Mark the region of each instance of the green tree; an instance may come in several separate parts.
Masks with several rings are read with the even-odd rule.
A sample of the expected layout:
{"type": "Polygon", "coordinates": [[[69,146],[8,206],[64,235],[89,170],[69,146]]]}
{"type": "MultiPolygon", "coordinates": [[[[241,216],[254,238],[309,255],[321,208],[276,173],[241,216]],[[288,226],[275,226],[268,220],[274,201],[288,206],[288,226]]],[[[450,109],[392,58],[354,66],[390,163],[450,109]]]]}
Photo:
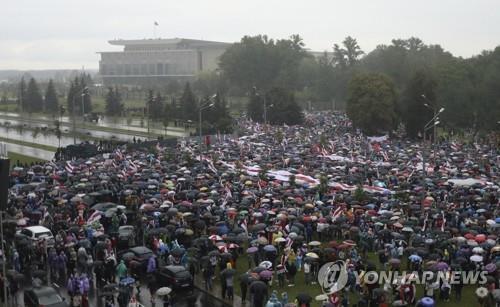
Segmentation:
{"type": "Polygon", "coordinates": [[[307,56],[301,36],[294,35],[287,39],[276,40],[270,39],[265,35],[252,36],[254,37],[247,36],[243,37],[240,42],[234,44],[226,50],[224,54],[220,57],[220,67],[224,75],[230,82],[232,86],[237,88],[242,92],[246,92],[250,89],[255,86],[260,89],[268,89],[274,86],[278,86],[293,89],[298,85],[298,68],[302,59],[307,56]]]}
{"type": "Polygon", "coordinates": [[[80,89],[80,85],[79,80],[80,79],[76,78],[74,80],[70,82],[70,85],[67,96],[67,109],[69,113],[69,114],[73,115],[77,109],[77,103],[78,103],[76,95],[77,95],[80,89]]]}
{"type": "Polygon", "coordinates": [[[257,93],[257,92],[255,88],[251,90],[249,101],[247,105],[247,113],[250,119],[251,119],[256,122],[263,122],[263,116],[264,108],[263,97],[257,93]]]}
{"type": "Polygon", "coordinates": [[[52,79],[50,79],[45,92],[45,112],[52,114],[57,116],[57,112],[59,111],[59,104],[57,94],[55,89],[54,84],[52,79]]]}
{"type": "Polygon", "coordinates": [[[122,100],[121,95],[117,88],[109,87],[105,99],[106,104],[105,109],[106,115],[111,116],[119,116],[122,114],[124,107],[122,100]]]}
{"type": "Polygon", "coordinates": [[[27,88],[26,83],[24,77],[22,77],[20,83],[19,82],[18,95],[18,107],[19,107],[21,112],[24,112],[26,109],[26,90],[27,88]]]}
{"type": "Polygon", "coordinates": [[[29,81],[26,92],[26,109],[29,113],[36,112],[42,112],[43,110],[43,99],[35,79],[31,78],[29,81]]]}
{"type": "MultiPolygon", "coordinates": [[[[90,75],[83,74],[80,78],[80,85],[79,92],[81,93],[80,100],[79,109],[80,114],[88,114],[92,112],[92,103],[91,98],[90,91],[86,85],[91,83],[90,75]],[[83,98],[83,102],[82,104],[82,100],[83,98]]],[[[78,97],[75,98],[78,99],[78,97]]]]}
{"type": "MultiPolygon", "coordinates": [[[[433,115],[432,109],[438,109],[436,94],[437,82],[429,70],[419,70],[412,77],[403,93],[402,104],[400,107],[401,112],[401,116],[405,125],[408,136],[414,138],[423,133],[424,126],[432,119],[433,115]],[[432,104],[428,107],[424,106],[430,102],[432,104]]],[[[431,135],[432,130],[427,133],[431,135]]]]}
{"type": "Polygon", "coordinates": [[[288,91],[283,88],[275,87],[266,93],[266,102],[268,110],[267,113],[268,122],[273,125],[283,125],[281,124],[294,125],[301,124],[304,118],[301,108],[295,100],[294,94],[288,91]]]}
{"type": "Polygon", "coordinates": [[[377,134],[383,132],[391,131],[395,127],[396,121],[396,94],[393,82],[387,76],[380,74],[359,74],[350,82],[348,91],[349,93],[347,104],[347,113],[355,126],[363,130],[366,134],[371,135],[377,134]]]}
{"type": "Polygon", "coordinates": [[[191,89],[189,82],[187,82],[185,86],[184,91],[180,100],[181,109],[182,111],[182,118],[185,120],[193,120],[193,121],[197,119],[197,114],[199,114],[195,111],[198,109],[195,96],[194,95],[191,89]]]}

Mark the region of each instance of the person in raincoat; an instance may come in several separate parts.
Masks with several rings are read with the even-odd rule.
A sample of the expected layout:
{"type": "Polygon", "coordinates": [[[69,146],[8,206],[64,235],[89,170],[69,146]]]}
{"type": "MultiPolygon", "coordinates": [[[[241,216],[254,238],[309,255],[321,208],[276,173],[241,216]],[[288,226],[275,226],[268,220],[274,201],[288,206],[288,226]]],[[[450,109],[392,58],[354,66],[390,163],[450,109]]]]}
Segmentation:
{"type": "Polygon", "coordinates": [[[266,305],[266,307],[281,307],[283,306],[281,301],[279,300],[277,296],[277,292],[275,291],[273,291],[270,298],[269,299],[266,305]]]}
{"type": "Polygon", "coordinates": [[[128,269],[123,260],[122,259],[116,269],[116,274],[118,278],[118,280],[120,280],[126,277],[128,269]]]}

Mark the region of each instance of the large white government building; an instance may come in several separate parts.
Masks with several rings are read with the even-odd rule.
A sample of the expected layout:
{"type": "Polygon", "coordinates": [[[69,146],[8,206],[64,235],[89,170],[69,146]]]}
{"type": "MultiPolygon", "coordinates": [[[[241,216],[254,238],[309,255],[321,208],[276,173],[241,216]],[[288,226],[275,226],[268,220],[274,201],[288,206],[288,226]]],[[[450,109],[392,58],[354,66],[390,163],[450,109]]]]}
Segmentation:
{"type": "Polygon", "coordinates": [[[114,40],[108,41],[112,45],[124,46],[123,51],[100,52],[99,71],[105,85],[113,84],[132,85],[149,85],[157,83],[163,83],[171,79],[189,80],[196,76],[199,72],[215,70],[218,65],[218,59],[232,43],[176,38],[171,39],[114,40]]]}

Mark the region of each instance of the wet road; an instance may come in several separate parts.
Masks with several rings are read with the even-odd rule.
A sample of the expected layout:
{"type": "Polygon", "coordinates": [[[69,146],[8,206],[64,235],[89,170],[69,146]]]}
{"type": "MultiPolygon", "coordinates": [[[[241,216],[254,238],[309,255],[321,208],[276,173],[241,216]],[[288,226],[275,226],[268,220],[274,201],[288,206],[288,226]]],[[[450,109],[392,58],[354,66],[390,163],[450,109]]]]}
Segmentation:
{"type": "Polygon", "coordinates": [[[54,152],[49,151],[41,149],[30,147],[6,142],[2,142],[7,145],[7,148],[8,152],[12,152],[20,154],[27,156],[45,160],[50,160],[54,158],[54,152]]]}

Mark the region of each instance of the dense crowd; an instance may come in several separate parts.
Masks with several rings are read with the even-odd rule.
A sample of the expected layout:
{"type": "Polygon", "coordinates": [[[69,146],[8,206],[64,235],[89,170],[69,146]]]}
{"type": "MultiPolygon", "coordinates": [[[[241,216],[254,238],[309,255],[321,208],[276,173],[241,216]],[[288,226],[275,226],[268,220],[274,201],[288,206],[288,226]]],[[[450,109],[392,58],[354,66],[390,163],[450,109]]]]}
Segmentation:
{"type": "Polygon", "coordinates": [[[127,306],[131,300],[140,298],[141,285],[147,284],[152,300],[161,294],[167,307],[182,295],[164,290],[157,273],[164,265],[181,265],[189,271],[197,285],[209,291],[216,288],[222,291],[216,294],[229,302],[239,300],[251,306],[371,306],[410,305],[433,306],[451,300],[461,301],[462,290],[466,285],[436,278],[438,272],[465,271],[487,271],[487,281],[475,285],[477,300],[484,306],[493,306],[499,299],[500,246],[498,239],[500,224],[498,176],[499,157],[497,141],[464,144],[459,141],[439,140],[432,145],[408,140],[399,135],[367,137],[352,127],[350,122],[343,114],[309,113],[304,126],[269,126],[241,120],[238,137],[217,137],[202,145],[182,140],[174,147],[145,148],[123,145],[84,159],[53,161],[28,167],[15,167],[11,174],[10,200],[4,227],[7,236],[5,254],[8,267],[7,281],[12,295],[32,281],[46,283],[48,279],[64,286],[74,306],[88,306],[88,292],[95,288],[107,306],[127,306]],[[372,284],[355,277],[374,270],[433,272],[421,292],[408,276],[392,283],[372,284]],[[345,264],[347,280],[343,289],[334,289],[341,281],[326,285],[319,277],[323,264],[340,260],[345,264]],[[52,231],[53,241],[43,237],[33,243],[15,232],[32,225],[43,225],[52,231]],[[139,259],[129,250],[134,247],[152,251],[145,259],[139,259]]]}

